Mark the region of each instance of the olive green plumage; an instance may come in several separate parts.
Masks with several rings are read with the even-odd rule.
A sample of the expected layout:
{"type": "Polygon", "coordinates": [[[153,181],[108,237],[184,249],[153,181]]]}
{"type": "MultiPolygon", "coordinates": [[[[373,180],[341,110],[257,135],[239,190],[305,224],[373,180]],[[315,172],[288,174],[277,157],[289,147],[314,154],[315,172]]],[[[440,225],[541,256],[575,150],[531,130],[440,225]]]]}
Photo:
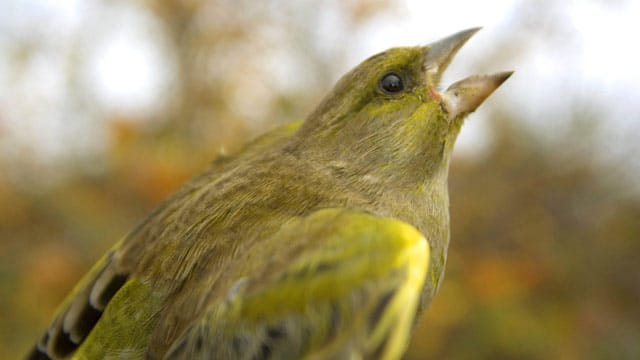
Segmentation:
{"type": "Polygon", "coordinates": [[[457,50],[477,29],[469,30],[424,47],[395,48],[371,57],[343,77],[306,121],[287,124],[255,140],[237,155],[215,161],[209,169],[183,186],[102,258],[70,294],[30,358],[137,358],[340,359],[363,358],[397,359],[404,353],[415,314],[434,297],[443,275],[449,238],[447,176],[450,156],[465,115],[473,110],[510,75],[506,73],[463,80],[441,94],[435,91],[439,77],[457,50]]]}

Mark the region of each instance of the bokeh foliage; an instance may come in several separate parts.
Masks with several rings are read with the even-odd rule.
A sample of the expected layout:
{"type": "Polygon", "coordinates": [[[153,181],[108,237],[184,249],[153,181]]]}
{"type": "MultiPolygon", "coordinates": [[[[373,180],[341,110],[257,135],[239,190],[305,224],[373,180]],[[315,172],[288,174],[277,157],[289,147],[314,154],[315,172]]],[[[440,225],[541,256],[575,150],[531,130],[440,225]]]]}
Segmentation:
{"type": "MultiPolygon", "coordinates": [[[[349,35],[324,52],[311,45],[319,35],[315,31],[319,18],[312,5],[301,5],[290,11],[307,11],[303,16],[279,10],[285,2],[174,0],[138,2],[162,24],[164,44],[174,59],[173,86],[162,105],[162,111],[139,115],[90,110],[86,114],[104,119],[105,148],[87,157],[72,157],[51,167],[17,151],[0,160],[0,358],[19,358],[41,332],[55,308],[76,281],[109,246],[135,226],[160,201],[224,150],[231,152],[257,134],[273,125],[304,116],[330,85],[343,63],[339,47],[349,44],[349,35]],[[264,60],[286,45],[286,54],[297,54],[290,62],[304,71],[305,79],[283,89],[269,84],[269,68],[264,66],[264,60]],[[258,111],[243,111],[259,98],[258,111]],[[238,95],[248,94],[239,104],[238,95]]],[[[583,126],[585,114],[592,114],[591,123],[601,120],[600,111],[582,111],[567,134],[579,134],[564,141],[551,142],[538,140],[539,134],[520,124],[518,108],[503,103],[490,109],[492,144],[481,156],[454,158],[450,176],[452,239],[446,279],[438,297],[420,322],[407,359],[442,358],[452,359],[493,358],[631,359],[640,357],[640,273],[635,262],[640,252],[640,200],[621,189],[625,182],[589,158],[589,153],[573,152],[571,157],[557,156],[591,138],[598,127],[583,126]]],[[[394,11],[386,1],[355,0],[333,2],[347,28],[354,28],[383,11],[394,11]]],[[[83,90],[71,65],[67,67],[72,97],[82,98],[83,90]]],[[[82,62],[83,51],[74,49],[71,63],[82,62]]],[[[30,51],[20,51],[26,59],[30,51]]]]}

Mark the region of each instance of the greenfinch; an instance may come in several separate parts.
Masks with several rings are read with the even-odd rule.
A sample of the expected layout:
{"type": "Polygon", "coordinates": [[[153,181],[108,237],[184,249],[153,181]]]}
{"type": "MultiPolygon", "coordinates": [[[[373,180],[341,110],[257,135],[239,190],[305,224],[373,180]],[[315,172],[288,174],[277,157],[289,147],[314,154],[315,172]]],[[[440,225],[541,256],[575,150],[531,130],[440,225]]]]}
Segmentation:
{"type": "Polygon", "coordinates": [[[460,48],[478,29],[468,29],[425,46],[393,48],[370,57],[342,77],[306,120],[283,125],[250,143],[236,155],[219,159],[169,197],[144,221],[106,253],[71,292],[28,357],[32,359],[101,359],[105,358],[196,359],[399,359],[405,352],[417,314],[430,303],[442,281],[449,239],[448,169],[454,144],[464,119],[512,74],[508,72],[468,77],[439,92],[437,88],[442,74],[460,48]]]}

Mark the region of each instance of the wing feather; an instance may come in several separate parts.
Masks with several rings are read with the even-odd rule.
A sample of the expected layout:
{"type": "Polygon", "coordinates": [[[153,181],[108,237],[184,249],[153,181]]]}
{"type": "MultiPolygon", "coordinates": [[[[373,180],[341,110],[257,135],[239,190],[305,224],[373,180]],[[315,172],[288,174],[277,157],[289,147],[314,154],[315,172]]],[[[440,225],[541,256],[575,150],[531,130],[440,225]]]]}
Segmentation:
{"type": "Polygon", "coordinates": [[[55,359],[64,358],[75,352],[99,320],[103,313],[106,305],[127,280],[128,275],[117,271],[117,267],[112,260],[113,251],[119,246],[119,242],[111,251],[95,264],[93,268],[83,278],[68,296],[61,306],[56,316],[43,336],[28,356],[27,359],[55,359]]]}
{"type": "Polygon", "coordinates": [[[280,231],[251,250],[246,260],[250,264],[264,264],[253,268],[246,277],[241,278],[230,288],[225,300],[215,304],[176,341],[166,358],[179,359],[231,358],[236,359],[288,359],[292,358],[323,359],[361,358],[398,359],[406,348],[427,270],[429,247],[423,236],[413,227],[398,220],[381,217],[353,210],[337,209],[325,209],[286,224],[280,231]]]}

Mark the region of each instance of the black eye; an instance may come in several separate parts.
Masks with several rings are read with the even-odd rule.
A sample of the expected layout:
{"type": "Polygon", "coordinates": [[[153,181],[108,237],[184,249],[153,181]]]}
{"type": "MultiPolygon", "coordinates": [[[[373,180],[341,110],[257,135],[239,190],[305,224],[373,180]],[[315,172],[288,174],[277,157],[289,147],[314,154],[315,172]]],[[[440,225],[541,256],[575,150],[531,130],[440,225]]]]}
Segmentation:
{"type": "Polygon", "coordinates": [[[383,76],[379,82],[379,86],[382,91],[388,94],[395,94],[400,92],[404,90],[404,85],[401,77],[394,73],[388,73],[383,76]]]}

